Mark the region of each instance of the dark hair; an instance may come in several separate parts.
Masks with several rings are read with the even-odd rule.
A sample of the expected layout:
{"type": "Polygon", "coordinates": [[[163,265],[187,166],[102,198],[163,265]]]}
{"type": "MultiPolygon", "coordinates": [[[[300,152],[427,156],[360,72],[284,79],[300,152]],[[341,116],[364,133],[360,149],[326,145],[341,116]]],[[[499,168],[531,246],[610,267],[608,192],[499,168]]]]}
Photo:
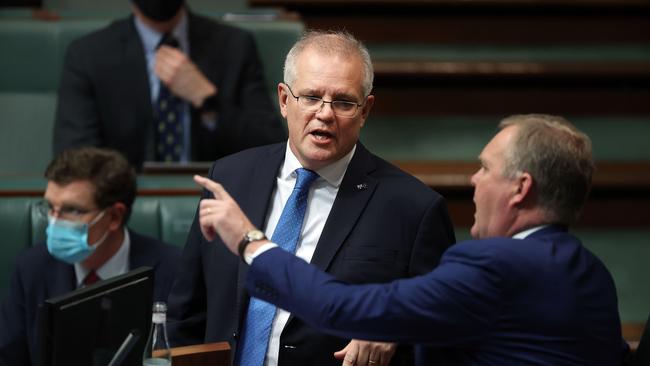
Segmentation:
{"type": "Polygon", "coordinates": [[[93,147],[84,147],[65,150],[58,155],[47,167],[45,173],[45,178],[59,185],[66,185],[74,181],[88,181],[94,186],[94,201],[98,208],[104,209],[118,202],[123,203],[127,209],[123,224],[127,222],[131,212],[131,208],[135,199],[137,187],[135,170],[119,152],[113,150],[93,147]]]}
{"type": "Polygon", "coordinates": [[[540,114],[510,116],[501,121],[499,128],[503,129],[514,125],[517,129],[513,144],[507,148],[503,175],[512,179],[522,172],[527,172],[532,176],[539,206],[545,211],[550,222],[569,225],[576,220],[589,193],[594,167],[590,138],[563,117],[540,114]]]}

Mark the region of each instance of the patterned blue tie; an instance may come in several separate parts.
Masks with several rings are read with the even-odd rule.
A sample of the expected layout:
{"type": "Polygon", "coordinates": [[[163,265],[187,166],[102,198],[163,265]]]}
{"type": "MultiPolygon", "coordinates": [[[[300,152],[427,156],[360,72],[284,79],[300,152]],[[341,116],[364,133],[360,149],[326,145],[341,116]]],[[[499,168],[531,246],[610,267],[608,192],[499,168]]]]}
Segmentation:
{"type": "MultiPolygon", "coordinates": [[[[175,162],[180,161],[182,149],[183,127],[181,119],[182,113],[182,101],[177,97],[160,81],[159,95],[154,108],[156,125],[156,156],[158,161],[171,162],[175,162]]],[[[159,45],[164,45],[178,48],[178,41],[169,34],[164,34],[159,45]]]]}
{"type": "MultiPolygon", "coordinates": [[[[271,240],[285,250],[294,253],[299,239],[305,213],[309,189],[314,180],[318,178],[318,174],[310,170],[300,168],[296,170],[297,178],[294,188],[283,210],[271,240]]],[[[240,366],[262,366],[265,358],[272,323],[277,307],[256,298],[251,298],[245,323],[245,331],[240,351],[240,366]]]]}

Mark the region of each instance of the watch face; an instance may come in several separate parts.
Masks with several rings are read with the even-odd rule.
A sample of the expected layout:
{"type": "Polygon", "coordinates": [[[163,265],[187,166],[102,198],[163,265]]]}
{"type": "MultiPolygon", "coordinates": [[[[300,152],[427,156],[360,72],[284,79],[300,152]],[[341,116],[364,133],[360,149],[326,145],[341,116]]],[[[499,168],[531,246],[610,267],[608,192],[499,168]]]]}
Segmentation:
{"type": "Polygon", "coordinates": [[[246,236],[249,241],[254,241],[263,239],[265,236],[263,232],[259,230],[252,230],[248,232],[246,236]]]}

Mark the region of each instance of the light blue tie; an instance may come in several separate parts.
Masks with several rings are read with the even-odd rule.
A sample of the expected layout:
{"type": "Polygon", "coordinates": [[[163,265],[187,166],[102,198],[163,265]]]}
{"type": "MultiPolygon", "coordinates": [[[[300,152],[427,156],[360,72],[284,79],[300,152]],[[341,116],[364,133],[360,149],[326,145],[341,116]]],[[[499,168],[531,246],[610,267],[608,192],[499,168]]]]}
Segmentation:
{"type": "MultiPolygon", "coordinates": [[[[272,236],[271,240],[285,250],[294,253],[299,239],[305,213],[309,189],[314,180],[318,178],[318,174],[310,170],[300,168],[296,170],[297,178],[294,188],[283,210],[280,218],[272,236]]],[[[275,306],[256,298],[251,298],[245,323],[245,331],[240,349],[240,366],[262,366],[267,350],[269,337],[272,323],[276,310],[275,306]]]]}

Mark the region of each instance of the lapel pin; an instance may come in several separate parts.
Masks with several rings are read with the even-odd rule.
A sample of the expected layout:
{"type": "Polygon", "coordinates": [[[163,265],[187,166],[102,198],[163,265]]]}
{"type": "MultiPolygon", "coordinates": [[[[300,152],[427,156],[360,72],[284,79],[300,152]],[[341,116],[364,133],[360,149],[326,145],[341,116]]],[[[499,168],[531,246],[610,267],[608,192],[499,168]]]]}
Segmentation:
{"type": "Polygon", "coordinates": [[[357,190],[364,190],[368,188],[368,184],[366,183],[360,183],[362,184],[357,184],[356,186],[357,190]]]}

